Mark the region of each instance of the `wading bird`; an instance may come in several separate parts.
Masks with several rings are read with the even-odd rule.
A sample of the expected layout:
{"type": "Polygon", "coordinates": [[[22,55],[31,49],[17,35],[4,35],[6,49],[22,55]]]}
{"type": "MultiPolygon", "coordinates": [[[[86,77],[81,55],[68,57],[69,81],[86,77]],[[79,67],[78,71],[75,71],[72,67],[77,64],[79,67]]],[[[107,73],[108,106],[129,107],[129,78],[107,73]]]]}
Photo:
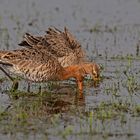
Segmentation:
{"type": "Polygon", "coordinates": [[[22,77],[31,81],[36,82],[44,82],[58,80],[64,80],[68,79],[72,77],[76,79],[78,87],[80,93],[82,93],[83,89],[83,79],[86,74],[88,74],[92,75],[93,79],[96,80],[98,79],[98,75],[95,74],[95,72],[99,71],[99,68],[97,64],[93,63],[87,63],[77,64],[65,67],[62,67],[57,58],[49,52],[45,51],[44,53],[39,51],[39,50],[31,48],[23,48],[23,49],[8,51],[0,51],[0,65],[1,63],[4,67],[4,68],[8,70],[14,74],[22,77]],[[33,56],[34,54],[34,58],[33,56]]]}
{"type": "MultiPolygon", "coordinates": [[[[72,77],[76,79],[80,93],[83,89],[83,79],[85,75],[90,74],[96,82],[99,78],[100,69],[98,65],[95,63],[88,62],[85,56],[85,53],[80,44],[68,30],[66,27],[63,32],[59,30],[56,28],[49,28],[45,35],[43,36],[32,36],[31,34],[27,33],[24,35],[23,40],[19,45],[21,46],[25,46],[25,48],[9,51],[0,51],[0,63],[4,65],[6,69],[13,73],[31,81],[38,82],[43,82],[55,80],[64,80],[69,78],[72,77]]],[[[8,73],[6,73],[5,69],[1,68],[2,71],[7,74],[9,78],[12,79],[8,73]]]]}

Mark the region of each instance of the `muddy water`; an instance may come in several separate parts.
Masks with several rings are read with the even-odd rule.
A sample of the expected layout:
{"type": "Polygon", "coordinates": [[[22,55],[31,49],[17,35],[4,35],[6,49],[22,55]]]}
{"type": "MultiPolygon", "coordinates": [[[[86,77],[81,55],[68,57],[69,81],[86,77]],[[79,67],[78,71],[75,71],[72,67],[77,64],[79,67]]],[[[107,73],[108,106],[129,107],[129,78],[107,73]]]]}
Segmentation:
{"type": "MultiPolygon", "coordinates": [[[[0,95],[0,140],[9,139],[27,139],[31,140],[36,139],[54,139],[58,140],[63,139],[90,139],[101,139],[115,140],[119,139],[124,140],[128,139],[136,140],[140,139],[140,55],[139,39],[140,33],[140,21],[139,17],[140,9],[140,4],[139,0],[85,0],[71,0],[67,1],[63,0],[23,0],[0,0],[0,45],[1,49],[16,49],[25,32],[30,32],[34,34],[43,34],[46,29],[50,26],[55,26],[61,29],[65,26],[67,26],[80,42],[87,53],[87,57],[92,61],[95,61],[104,67],[101,74],[102,80],[98,87],[94,88],[92,80],[85,80],[84,96],[83,100],[79,100],[76,94],[75,85],[73,81],[70,81],[62,83],[54,83],[42,84],[45,93],[41,94],[22,93],[27,89],[27,81],[20,81],[20,89],[22,92],[14,93],[9,91],[12,83],[7,80],[2,78],[0,85],[1,94],[0,95]]],[[[32,91],[38,92],[39,84],[32,84],[32,91]]],[[[1,71],[1,77],[5,77],[1,71]]]]}

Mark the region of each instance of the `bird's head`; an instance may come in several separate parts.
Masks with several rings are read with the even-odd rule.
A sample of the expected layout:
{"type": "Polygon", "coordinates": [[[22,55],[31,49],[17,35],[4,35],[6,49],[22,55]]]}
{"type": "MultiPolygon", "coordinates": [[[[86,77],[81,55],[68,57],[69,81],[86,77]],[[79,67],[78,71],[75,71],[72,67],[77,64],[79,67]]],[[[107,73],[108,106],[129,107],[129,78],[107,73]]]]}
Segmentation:
{"type": "Polygon", "coordinates": [[[93,79],[95,81],[99,81],[100,79],[100,68],[98,64],[94,63],[85,63],[84,65],[83,63],[83,68],[85,72],[85,74],[89,74],[93,79]]]}

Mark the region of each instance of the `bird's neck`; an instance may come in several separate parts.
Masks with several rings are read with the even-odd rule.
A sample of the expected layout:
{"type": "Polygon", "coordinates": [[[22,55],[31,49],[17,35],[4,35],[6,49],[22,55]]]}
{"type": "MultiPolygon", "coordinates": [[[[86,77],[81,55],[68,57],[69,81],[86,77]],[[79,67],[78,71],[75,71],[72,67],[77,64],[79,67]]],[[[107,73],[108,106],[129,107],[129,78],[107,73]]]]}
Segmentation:
{"type": "Polygon", "coordinates": [[[59,78],[61,80],[65,80],[71,78],[76,78],[77,80],[81,78],[79,77],[82,77],[82,75],[80,67],[81,66],[75,65],[71,66],[69,66],[64,68],[63,71],[61,71],[59,78]]]}
{"type": "Polygon", "coordinates": [[[65,80],[73,77],[74,78],[76,79],[78,88],[79,90],[79,92],[82,96],[83,86],[83,82],[84,74],[83,74],[81,66],[77,65],[72,65],[74,66],[69,66],[65,68],[64,69],[61,73],[59,77],[60,80],[65,80]]]}

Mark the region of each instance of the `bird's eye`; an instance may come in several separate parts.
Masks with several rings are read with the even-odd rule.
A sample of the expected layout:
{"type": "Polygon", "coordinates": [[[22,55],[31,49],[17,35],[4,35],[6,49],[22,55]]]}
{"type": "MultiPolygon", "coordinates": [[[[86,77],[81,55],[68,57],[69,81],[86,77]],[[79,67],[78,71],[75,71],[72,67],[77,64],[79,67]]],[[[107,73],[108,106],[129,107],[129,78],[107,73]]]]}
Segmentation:
{"type": "Polygon", "coordinates": [[[97,73],[94,69],[93,71],[93,76],[97,78],[99,77],[98,71],[97,73]]]}
{"type": "Polygon", "coordinates": [[[94,70],[93,72],[93,75],[96,76],[97,76],[97,74],[94,70]]]}

